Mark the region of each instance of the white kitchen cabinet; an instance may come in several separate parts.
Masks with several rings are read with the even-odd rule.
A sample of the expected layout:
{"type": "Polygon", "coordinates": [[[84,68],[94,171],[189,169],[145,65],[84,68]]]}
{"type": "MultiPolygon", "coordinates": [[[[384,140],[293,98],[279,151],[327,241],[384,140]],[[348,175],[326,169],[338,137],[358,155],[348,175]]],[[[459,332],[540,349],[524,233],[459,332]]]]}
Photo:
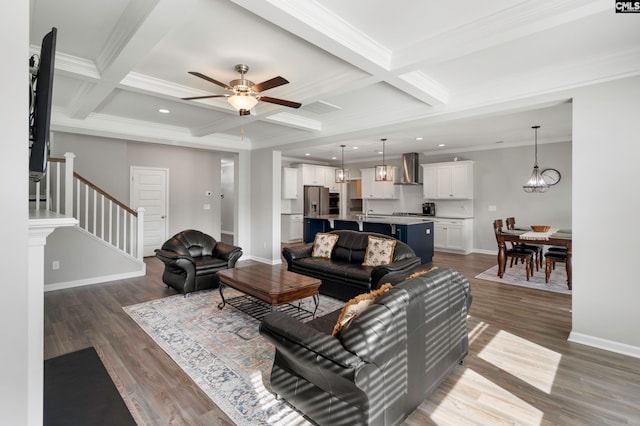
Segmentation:
{"type": "Polygon", "coordinates": [[[472,252],[473,248],[473,219],[460,219],[434,218],[434,249],[438,251],[454,252],[467,254],[472,252]]]}
{"type": "MultiPolygon", "coordinates": [[[[397,187],[394,183],[394,180],[388,181],[375,181],[375,168],[369,168],[367,169],[361,169],[362,195],[362,199],[394,199],[398,198],[398,192],[397,187]]],[[[394,178],[397,174],[396,167],[393,167],[391,173],[394,178]]]]}
{"type": "Polygon", "coordinates": [[[423,195],[425,199],[473,199],[473,161],[457,161],[453,162],[422,164],[423,170],[423,195]]]}
{"type": "Polygon", "coordinates": [[[325,182],[324,186],[328,187],[330,192],[341,192],[341,184],[335,182],[335,168],[331,167],[323,167],[325,175],[325,182]]]}
{"type": "Polygon", "coordinates": [[[324,167],[313,165],[307,164],[303,164],[299,166],[302,170],[302,177],[303,185],[314,185],[325,186],[325,174],[324,167]]]}
{"type": "Polygon", "coordinates": [[[293,242],[302,241],[303,237],[303,214],[281,214],[281,238],[282,242],[293,242]]]}
{"type": "Polygon", "coordinates": [[[298,199],[298,170],[295,168],[284,167],[282,171],[282,199],[298,199]]]}

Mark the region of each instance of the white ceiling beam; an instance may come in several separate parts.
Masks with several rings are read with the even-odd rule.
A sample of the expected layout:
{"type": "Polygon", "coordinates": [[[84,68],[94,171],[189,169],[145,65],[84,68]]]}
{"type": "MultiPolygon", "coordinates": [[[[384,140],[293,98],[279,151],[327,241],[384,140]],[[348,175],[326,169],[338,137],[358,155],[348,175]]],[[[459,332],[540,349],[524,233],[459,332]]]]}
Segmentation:
{"type": "Polygon", "coordinates": [[[259,2],[248,0],[231,0],[232,2],[313,44],[333,55],[398,89],[406,94],[430,105],[441,105],[448,97],[447,89],[440,84],[435,93],[423,91],[430,87],[424,84],[407,84],[406,80],[398,77],[391,70],[392,52],[382,46],[374,40],[361,32],[344,20],[316,2],[302,2],[294,0],[274,0],[259,2]]]}
{"type": "Polygon", "coordinates": [[[195,0],[183,0],[179,2],[171,0],[142,0],[130,2],[122,15],[104,48],[96,60],[96,67],[100,73],[100,80],[88,91],[69,108],[69,114],[74,118],[84,119],[97,108],[113,91],[121,80],[133,69],[140,59],[152,49],[172,28],[180,23],[195,4],[195,0]]]}

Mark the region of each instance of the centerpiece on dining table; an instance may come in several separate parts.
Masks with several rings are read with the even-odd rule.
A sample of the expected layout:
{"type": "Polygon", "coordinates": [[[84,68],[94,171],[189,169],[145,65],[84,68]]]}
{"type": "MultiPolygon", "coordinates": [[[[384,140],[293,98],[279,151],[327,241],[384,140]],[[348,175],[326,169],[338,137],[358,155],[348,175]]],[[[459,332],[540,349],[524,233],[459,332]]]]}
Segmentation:
{"type": "Polygon", "coordinates": [[[531,227],[532,231],[537,232],[548,232],[551,228],[550,226],[544,225],[531,225],[531,227]]]}

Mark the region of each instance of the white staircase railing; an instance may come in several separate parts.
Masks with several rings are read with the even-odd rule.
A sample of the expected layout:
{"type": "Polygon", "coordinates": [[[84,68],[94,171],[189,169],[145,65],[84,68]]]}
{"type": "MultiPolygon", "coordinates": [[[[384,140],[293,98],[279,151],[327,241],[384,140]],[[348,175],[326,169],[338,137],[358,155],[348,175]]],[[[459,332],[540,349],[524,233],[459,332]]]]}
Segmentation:
{"type": "Polygon", "coordinates": [[[33,190],[35,194],[32,199],[36,210],[43,208],[61,214],[70,215],[79,220],[79,226],[96,237],[141,261],[143,260],[143,224],[144,208],[133,210],[85,178],[74,172],[73,167],[74,154],[66,152],[64,158],[50,158],[47,173],[44,178],[44,188],[42,188],[42,181],[35,183],[33,190]]]}

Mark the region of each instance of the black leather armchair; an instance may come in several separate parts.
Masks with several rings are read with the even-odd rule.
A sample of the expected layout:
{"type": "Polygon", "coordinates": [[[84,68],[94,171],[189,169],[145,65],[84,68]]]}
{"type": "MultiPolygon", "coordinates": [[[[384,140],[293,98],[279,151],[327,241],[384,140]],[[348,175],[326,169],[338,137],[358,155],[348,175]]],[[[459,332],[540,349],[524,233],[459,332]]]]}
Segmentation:
{"type": "Polygon", "coordinates": [[[186,295],[191,292],[218,287],[219,281],[216,272],[220,270],[234,268],[237,260],[241,257],[243,250],[239,247],[216,241],[213,237],[196,230],[185,230],[178,233],[163,244],[162,248],[155,250],[156,255],[165,265],[165,270],[162,277],[164,283],[169,286],[186,295]]]}

